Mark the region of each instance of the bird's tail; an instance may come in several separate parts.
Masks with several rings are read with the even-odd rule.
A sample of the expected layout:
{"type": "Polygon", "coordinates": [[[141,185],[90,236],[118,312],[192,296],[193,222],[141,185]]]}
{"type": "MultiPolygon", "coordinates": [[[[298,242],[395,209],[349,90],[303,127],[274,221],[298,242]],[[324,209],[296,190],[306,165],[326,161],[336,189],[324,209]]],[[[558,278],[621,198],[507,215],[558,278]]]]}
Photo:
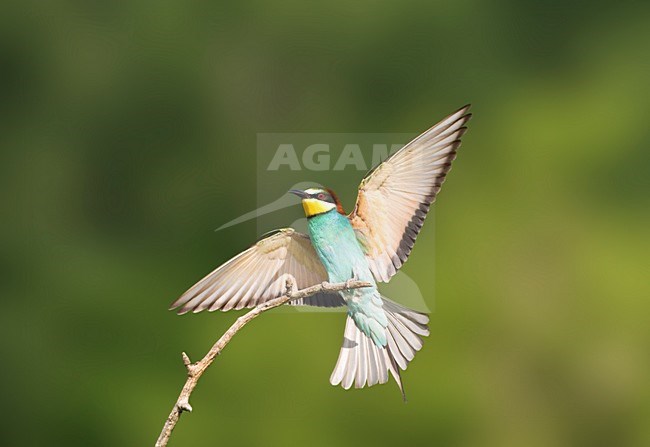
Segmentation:
{"type": "Polygon", "coordinates": [[[404,398],[404,391],[401,380],[400,370],[405,370],[417,351],[422,347],[422,336],[429,336],[428,324],[429,319],[427,315],[405,307],[382,297],[383,305],[388,321],[386,330],[387,346],[379,347],[357,327],[353,319],[348,314],[344,335],[344,340],[340,352],[338,360],[330,379],[332,385],[341,385],[347,390],[354,384],[355,388],[360,388],[388,382],[388,372],[394,377],[404,398]]]}

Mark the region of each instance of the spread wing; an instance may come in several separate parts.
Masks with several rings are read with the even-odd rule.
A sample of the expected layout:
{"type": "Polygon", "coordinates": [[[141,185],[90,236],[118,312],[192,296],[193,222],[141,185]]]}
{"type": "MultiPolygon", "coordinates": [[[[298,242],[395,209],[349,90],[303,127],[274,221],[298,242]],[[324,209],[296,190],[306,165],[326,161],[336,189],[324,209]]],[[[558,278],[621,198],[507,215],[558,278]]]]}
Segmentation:
{"type": "Polygon", "coordinates": [[[416,138],[371,171],[361,183],[355,208],[349,218],[365,251],[373,274],[377,280],[387,282],[406,261],[410,253],[430,207],[439,191],[459,147],[461,143],[460,139],[467,129],[465,125],[471,117],[467,112],[470,106],[466,105],[416,138]]]}
{"type": "MultiPolygon", "coordinates": [[[[171,309],[179,308],[178,313],[221,310],[240,309],[254,306],[265,301],[278,297],[284,293],[287,279],[292,278],[299,290],[328,280],[328,276],[313,247],[308,236],[287,227],[271,233],[246,250],[219,267],[193,286],[171,305],[171,309]]],[[[344,304],[338,294],[322,293],[305,299],[296,304],[315,305],[329,307],[344,304]]]]}

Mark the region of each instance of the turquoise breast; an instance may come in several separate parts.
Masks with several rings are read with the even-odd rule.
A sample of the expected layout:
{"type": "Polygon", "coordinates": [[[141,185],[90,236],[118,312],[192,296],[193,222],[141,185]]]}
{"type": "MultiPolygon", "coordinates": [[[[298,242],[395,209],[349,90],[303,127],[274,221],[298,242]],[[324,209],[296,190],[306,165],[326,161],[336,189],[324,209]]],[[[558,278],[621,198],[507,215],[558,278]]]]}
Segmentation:
{"type": "Polygon", "coordinates": [[[372,283],[373,287],[350,290],[340,292],[348,307],[348,313],[362,332],[372,339],[377,346],[385,346],[387,342],[385,331],[388,322],[383,307],[383,303],[364,253],[354,231],[347,217],[340,214],[334,209],[328,212],[309,218],[309,231],[312,243],[320,259],[328,273],[330,282],[342,282],[354,277],[358,279],[372,283]]]}
{"type": "Polygon", "coordinates": [[[330,282],[342,282],[354,276],[358,279],[375,283],[374,279],[368,265],[366,258],[356,237],[354,230],[346,216],[341,215],[335,209],[330,211],[310,218],[308,227],[311,240],[321,261],[324,265],[328,273],[330,282]]]}

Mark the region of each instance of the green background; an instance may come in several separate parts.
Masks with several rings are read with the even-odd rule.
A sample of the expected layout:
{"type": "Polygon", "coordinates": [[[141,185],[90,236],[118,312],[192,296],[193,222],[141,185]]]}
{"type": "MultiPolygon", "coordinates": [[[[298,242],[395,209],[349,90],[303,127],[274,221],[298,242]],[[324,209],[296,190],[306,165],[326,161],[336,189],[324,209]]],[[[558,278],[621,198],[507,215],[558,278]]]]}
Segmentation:
{"type": "MultiPolygon", "coordinates": [[[[632,446],[650,446],[650,311],[648,278],[650,62],[650,5],[646,2],[470,0],[423,2],[333,1],[323,2],[109,1],[4,1],[0,11],[0,194],[1,392],[0,445],[132,446],[153,444],[185,378],[180,351],[197,360],[239,313],[178,316],[166,310],[169,303],[206,272],[251,243],[258,234],[254,221],[214,234],[213,228],[256,207],[256,133],[261,132],[417,132],[469,101],[475,115],[458,158],[437,202],[435,232],[426,226],[405,269],[426,295],[436,296],[430,337],[403,378],[410,402],[404,405],[394,384],[346,392],[327,383],[342,337],[343,315],[285,312],[265,315],[241,332],[206,374],[192,398],[194,413],[182,416],[171,445],[231,445],[632,446]]],[[[288,223],[300,217],[300,208],[286,209],[288,223]]],[[[349,209],[355,192],[347,189],[341,193],[349,209]]]]}

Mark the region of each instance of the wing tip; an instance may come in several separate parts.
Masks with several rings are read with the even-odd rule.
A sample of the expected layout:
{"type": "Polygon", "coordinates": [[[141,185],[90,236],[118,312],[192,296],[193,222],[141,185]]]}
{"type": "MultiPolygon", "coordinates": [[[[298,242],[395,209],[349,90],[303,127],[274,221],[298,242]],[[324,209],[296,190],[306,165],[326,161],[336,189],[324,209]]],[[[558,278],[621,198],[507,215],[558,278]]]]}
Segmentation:
{"type": "Polygon", "coordinates": [[[200,303],[193,305],[191,304],[193,299],[195,295],[190,295],[188,290],[168,307],[168,311],[175,311],[177,315],[182,315],[186,314],[190,312],[196,313],[204,310],[200,305],[200,303]]]}
{"type": "Polygon", "coordinates": [[[170,304],[170,305],[167,310],[170,311],[176,311],[180,315],[184,313],[182,308],[180,309],[178,308],[187,303],[184,299],[184,295],[183,295],[170,304]]]}
{"type": "Polygon", "coordinates": [[[462,111],[464,115],[472,106],[472,104],[470,103],[466,103],[466,104],[457,110],[454,114],[458,113],[462,111]]]}
{"type": "Polygon", "coordinates": [[[473,117],[473,114],[468,112],[472,106],[472,104],[468,103],[451,114],[445,119],[442,121],[445,121],[455,116],[454,123],[462,119],[464,125],[466,123],[473,117]]]}

